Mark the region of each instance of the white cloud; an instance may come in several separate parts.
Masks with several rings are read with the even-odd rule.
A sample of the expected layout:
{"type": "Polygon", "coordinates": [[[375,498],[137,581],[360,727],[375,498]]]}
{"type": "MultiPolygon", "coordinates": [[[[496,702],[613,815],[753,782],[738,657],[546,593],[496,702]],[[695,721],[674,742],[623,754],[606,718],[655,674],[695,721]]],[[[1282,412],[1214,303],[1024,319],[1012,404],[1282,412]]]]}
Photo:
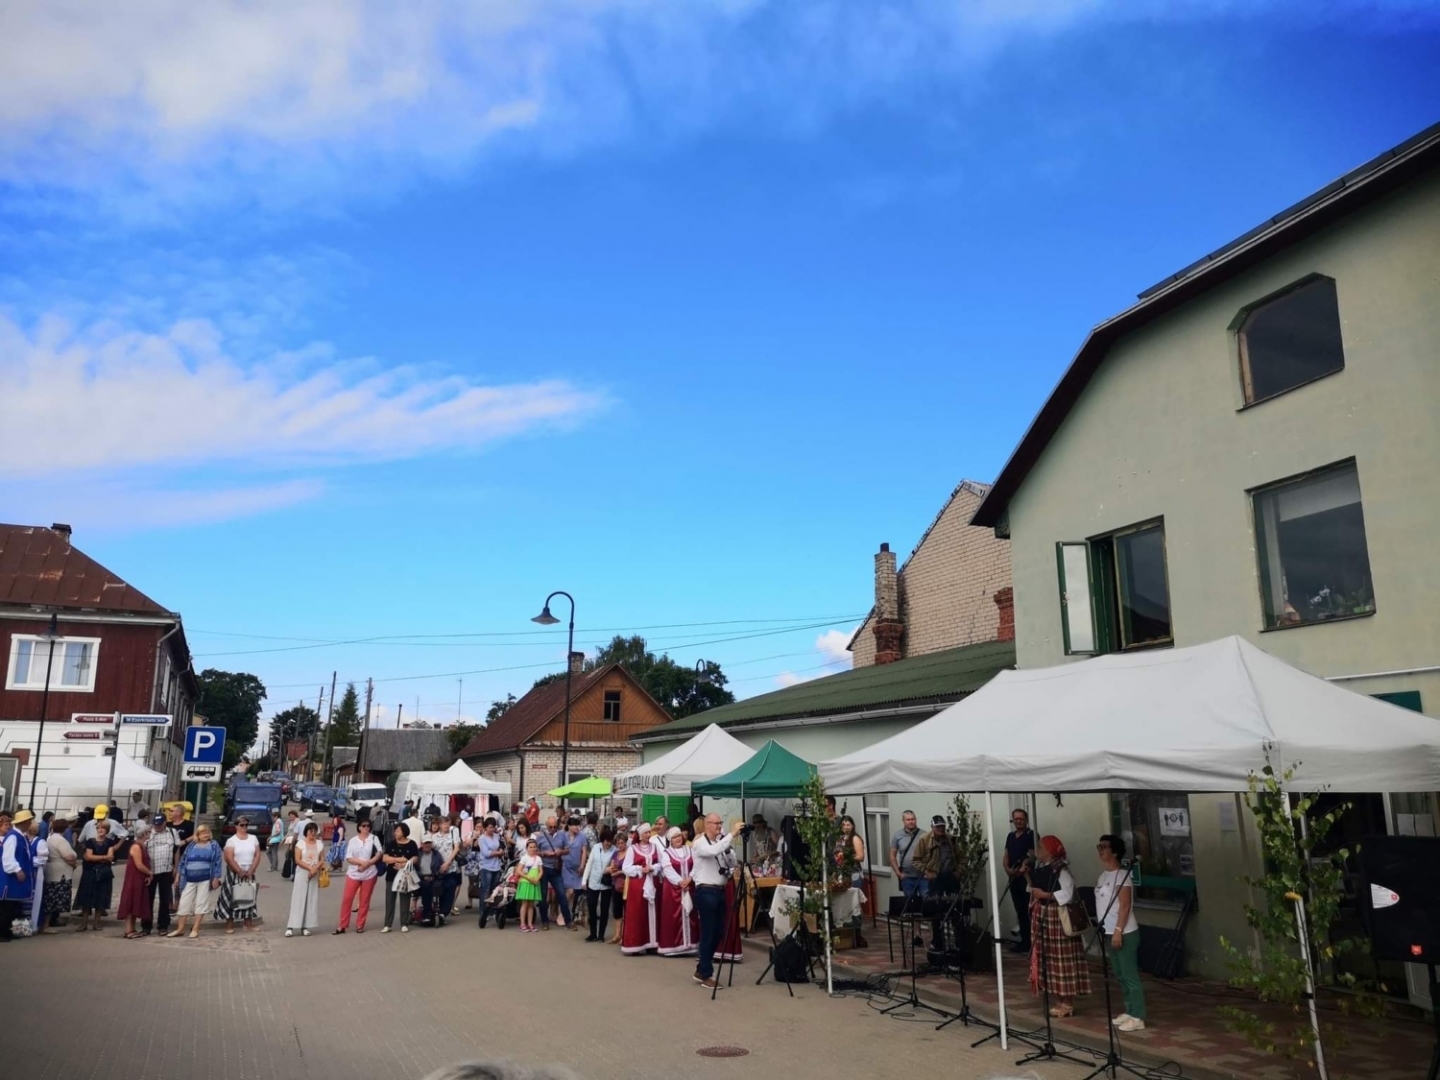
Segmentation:
{"type": "Polygon", "coordinates": [[[810,673],[798,674],[787,671],[775,676],[777,687],[782,689],[818,678],[820,673],[810,673]]]}
{"type": "MultiPolygon", "coordinates": [[[[28,195],[43,206],[45,188],[117,192],[117,179],[185,188],[194,199],[258,173],[278,173],[334,188],[357,160],[448,168],[487,147],[522,145],[549,154],[613,139],[641,125],[651,138],[759,115],[802,131],[837,110],[887,96],[926,73],[974,69],[1017,35],[1052,32],[1108,5],[1101,0],[908,0],[879,6],[834,0],[487,0],[483,2],[312,0],[301,5],[277,0],[134,0],[122,5],[97,5],[79,0],[0,7],[0,69],[6,72],[0,103],[0,176],[40,186],[28,195]]],[[[250,185],[253,200],[284,198],[267,185],[250,185]]],[[[385,186],[384,170],[370,168],[365,186],[385,186]]]]}
{"type": "Polygon", "coordinates": [[[830,630],[816,637],[815,646],[828,663],[839,669],[849,669],[853,659],[847,647],[854,634],[854,627],[849,630],[830,630]]]}
{"type": "Polygon", "coordinates": [[[207,320],[180,321],[161,333],[140,332],[105,323],[78,329],[58,318],[41,319],[30,331],[0,316],[0,475],[27,476],[58,472],[238,462],[293,466],[401,459],[451,449],[475,450],[499,439],[571,424],[605,405],[605,395],[558,380],[493,385],[407,366],[384,368],[372,360],[340,360],[323,344],[245,364],[227,353],[217,328],[207,320]]]}

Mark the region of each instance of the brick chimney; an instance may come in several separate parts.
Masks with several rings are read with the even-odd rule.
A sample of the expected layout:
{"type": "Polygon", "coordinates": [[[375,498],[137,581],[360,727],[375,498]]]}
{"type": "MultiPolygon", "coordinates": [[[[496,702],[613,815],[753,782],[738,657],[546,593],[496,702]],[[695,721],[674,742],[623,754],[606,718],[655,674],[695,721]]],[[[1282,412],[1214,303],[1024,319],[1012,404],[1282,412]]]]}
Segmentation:
{"type": "Polygon", "coordinates": [[[903,658],[902,644],[905,626],[899,615],[898,580],[895,556],[887,543],[882,543],[879,551],[875,556],[875,617],[872,629],[876,642],[875,665],[888,664],[903,658]]]}
{"type": "Polygon", "coordinates": [[[1013,600],[1013,587],[1007,586],[995,592],[993,599],[998,609],[998,619],[997,640],[1003,642],[1013,642],[1015,638],[1015,630],[1013,600]]]}
{"type": "Polygon", "coordinates": [[[586,654],[582,651],[574,651],[569,654],[569,670],[572,675],[578,675],[582,674],[586,654]]]}
{"type": "Polygon", "coordinates": [[[71,543],[72,527],[68,524],[64,523],[53,523],[50,529],[54,532],[68,545],[71,543]]]}

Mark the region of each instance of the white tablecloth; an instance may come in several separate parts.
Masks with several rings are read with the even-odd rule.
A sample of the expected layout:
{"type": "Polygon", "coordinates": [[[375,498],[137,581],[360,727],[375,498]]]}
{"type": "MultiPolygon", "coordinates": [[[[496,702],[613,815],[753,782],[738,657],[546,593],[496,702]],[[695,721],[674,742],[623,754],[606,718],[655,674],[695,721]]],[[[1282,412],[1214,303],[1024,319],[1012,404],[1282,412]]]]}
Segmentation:
{"type": "MultiPolygon", "coordinates": [[[[796,885],[778,885],[775,890],[769,913],[776,939],[785,937],[791,931],[791,923],[787,910],[789,904],[799,901],[800,891],[796,885]]],[[[830,909],[832,930],[842,927],[860,912],[865,895],[861,889],[852,887],[842,892],[831,893],[830,909]]]]}

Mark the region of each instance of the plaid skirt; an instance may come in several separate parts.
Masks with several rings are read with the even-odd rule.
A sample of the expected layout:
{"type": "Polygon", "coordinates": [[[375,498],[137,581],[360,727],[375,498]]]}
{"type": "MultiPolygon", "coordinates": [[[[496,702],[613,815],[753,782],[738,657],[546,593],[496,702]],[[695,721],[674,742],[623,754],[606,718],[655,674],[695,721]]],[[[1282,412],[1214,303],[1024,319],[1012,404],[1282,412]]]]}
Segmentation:
{"type": "Polygon", "coordinates": [[[1090,978],[1084,950],[1083,937],[1068,937],[1063,932],[1058,904],[1032,900],[1030,916],[1032,947],[1030,963],[1030,983],[1033,994],[1040,995],[1047,984],[1051,995],[1070,997],[1091,993],[1090,978]],[[1043,959],[1039,953],[1044,948],[1043,959]]]}

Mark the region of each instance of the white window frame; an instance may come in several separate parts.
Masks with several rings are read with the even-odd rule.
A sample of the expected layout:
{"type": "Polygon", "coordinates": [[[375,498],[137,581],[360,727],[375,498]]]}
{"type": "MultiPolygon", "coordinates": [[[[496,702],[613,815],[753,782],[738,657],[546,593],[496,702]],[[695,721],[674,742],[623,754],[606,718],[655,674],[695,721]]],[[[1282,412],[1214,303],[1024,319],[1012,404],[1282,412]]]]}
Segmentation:
{"type": "Polygon", "coordinates": [[[862,836],[866,837],[867,873],[879,876],[893,876],[889,863],[890,811],[888,794],[866,796],[864,806],[867,825],[871,825],[862,836]],[[883,833],[883,842],[879,839],[883,833]],[[875,838],[873,845],[870,838],[875,838]],[[884,826],[881,830],[882,818],[884,826]]]}
{"type": "MultiPolygon", "coordinates": [[[[54,663],[61,665],[58,672],[52,663],[50,675],[50,688],[51,692],[76,693],[94,693],[101,638],[64,636],[54,639],[56,645],[54,663]],[[59,682],[58,676],[63,671],[64,659],[63,646],[70,643],[89,644],[92,648],[86,683],[82,685],[66,685],[59,682]]],[[[15,677],[21,641],[29,641],[38,649],[42,648],[48,652],[51,639],[40,635],[12,634],[7,664],[5,689],[19,691],[43,691],[45,687],[44,679],[38,682],[18,682],[15,677]]]]}

